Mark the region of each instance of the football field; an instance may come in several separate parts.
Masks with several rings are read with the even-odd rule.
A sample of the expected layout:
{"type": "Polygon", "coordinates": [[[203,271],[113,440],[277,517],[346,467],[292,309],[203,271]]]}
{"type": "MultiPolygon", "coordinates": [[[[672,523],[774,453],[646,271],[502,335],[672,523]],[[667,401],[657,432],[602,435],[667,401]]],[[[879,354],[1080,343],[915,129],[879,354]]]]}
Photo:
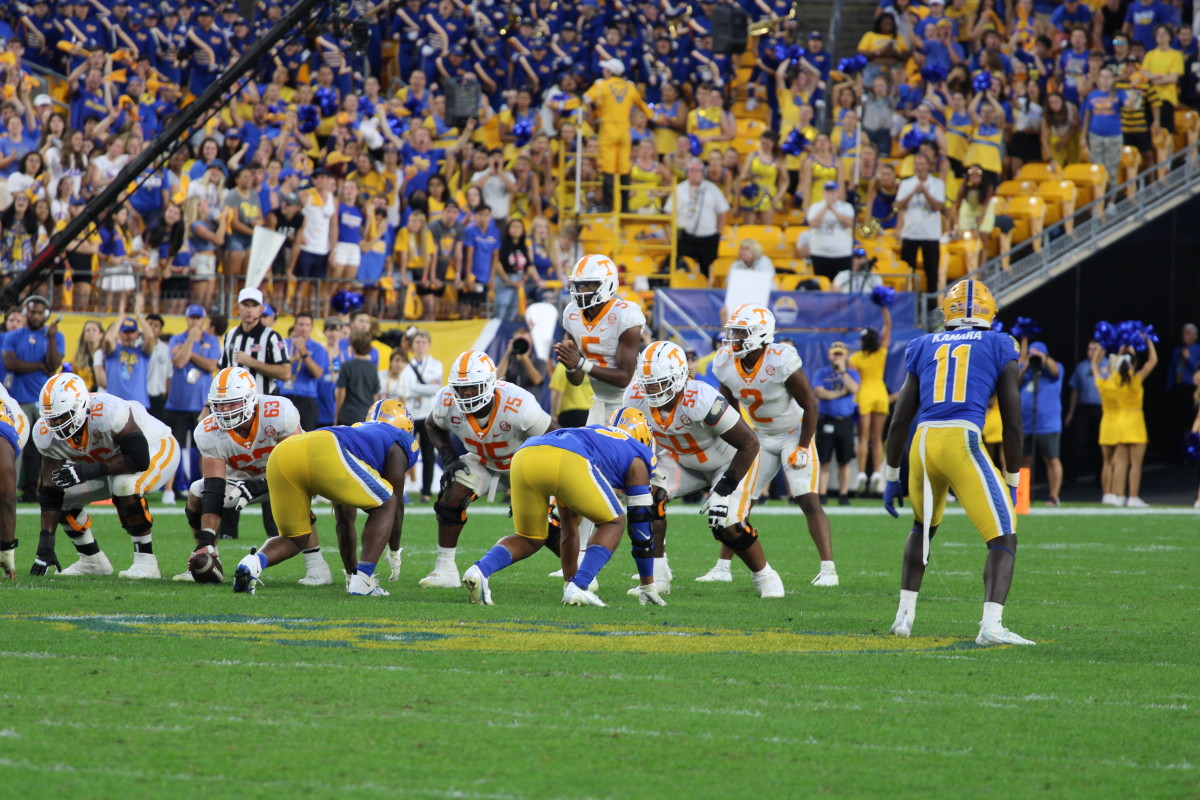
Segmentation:
{"type": "MultiPolygon", "coordinates": [[[[1066,508],[1021,519],[1017,569],[1004,623],[1038,646],[981,648],[973,643],[980,618],[984,548],[963,515],[949,516],[936,538],[911,640],[891,638],[906,520],[892,521],[876,505],[830,510],[841,586],[819,589],[808,585],[819,565],[802,518],[773,503],[755,513],[766,551],[789,591],[784,600],[757,599],[746,568],[736,563],[733,583],[701,584],[692,579],[710,568],[717,549],[694,505],[674,507],[668,549],[675,578],[666,608],[642,607],[624,594],[634,569],[626,543],[599,577],[607,608],[563,608],[554,557],[544,552],[493,577],[494,608],[470,606],[463,591],[418,589],[435,556],[435,524],[428,507],[413,507],[405,524],[403,573],[385,598],[349,598],[341,585],[301,588],[302,558],[268,569],[256,596],[233,595],[230,582],[216,586],[103,578],[28,577],[37,538],[32,508],[21,510],[18,582],[0,587],[0,714],[0,797],[293,797],[568,798],[965,797],[1195,797],[1200,795],[1200,652],[1196,547],[1200,516],[1066,508]]],[[[183,515],[166,511],[155,518],[155,547],[164,576],[181,571],[192,545],[183,515]]],[[[458,546],[460,572],[511,528],[503,513],[474,513],[458,546]]],[[[95,516],[96,537],[118,571],[130,565],[132,548],[113,514],[95,516]]],[[[261,539],[260,517],[245,516],[241,539],[220,543],[226,573],[261,539]]],[[[340,576],[328,506],[317,509],[327,558],[340,576]]],[[[66,566],[76,558],[62,535],[57,550],[66,566]]]]}

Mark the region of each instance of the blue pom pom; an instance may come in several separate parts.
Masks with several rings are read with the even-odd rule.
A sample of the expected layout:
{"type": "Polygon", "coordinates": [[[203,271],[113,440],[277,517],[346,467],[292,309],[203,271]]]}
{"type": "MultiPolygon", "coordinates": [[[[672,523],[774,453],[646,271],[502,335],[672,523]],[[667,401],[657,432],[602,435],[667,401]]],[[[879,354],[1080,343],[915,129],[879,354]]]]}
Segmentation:
{"type": "Polygon", "coordinates": [[[1189,462],[1200,462],[1200,433],[1190,432],[1185,436],[1184,449],[1184,453],[1185,459],[1189,462]]]}
{"type": "Polygon", "coordinates": [[[1026,338],[1030,340],[1038,339],[1042,332],[1041,326],[1030,318],[1024,317],[1018,317],[1016,322],[1011,328],[1011,335],[1017,339],[1026,338]]]}
{"type": "Polygon", "coordinates": [[[938,63],[924,66],[921,71],[922,78],[928,83],[935,84],[939,84],[945,81],[948,76],[948,72],[943,64],[938,63]]]}
{"type": "Polygon", "coordinates": [[[522,119],[514,124],[512,131],[518,147],[523,147],[528,144],[532,137],[533,133],[533,125],[531,121],[527,119],[522,119]]]}
{"type": "Polygon", "coordinates": [[[404,119],[388,114],[386,117],[386,121],[393,134],[398,137],[402,137],[406,131],[407,125],[406,121],[404,119]]]}
{"type": "Polygon", "coordinates": [[[316,103],[320,110],[322,117],[327,117],[334,116],[338,110],[338,101],[336,92],[328,88],[318,88],[315,94],[316,103]]]}
{"type": "Polygon", "coordinates": [[[1093,337],[1104,349],[1107,353],[1117,348],[1117,332],[1113,325],[1107,321],[1101,321],[1095,324],[1093,332],[1093,337]]]}
{"type": "Polygon", "coordinates": [[[785,155],[796,157],[801,155],[808,147],[810,143],[805,135],[798,129],[793,129],[785,140],[781,148],[785,155]]]}
{"type": "Polygon", "coordinates": [[[373,102],[363,96],[359,101],[358,107],[361,119],[368,119],[374,117],[376,110],[376,106],[373,102]]]}
{"type": "Polygon", "coordinates": [[[758,197],[761,188],[755,183],[749,183],[742,188],[741,193],[742,197],[749,200],[752,200],[758,197]]]}
{"type": "Polygon", "coordinates": [[[699,157],[703,151],[703,144],[697,135],[688,135],[689,149],[689,153],[693,156],[699,157]]]}
{"type": "Polygon", "coordinates": [[[873,289],[870,300],[877,305],[884,308],[891,308],[895,301],[895,291],[892,287],[886,286],[878,286],[873,289]]]}
{"type": "Polygon", "coordinates": [[[1142,332],[1149,341],[1153,343],[1158,344],[1160,340],[1151,323],[1147,325],[1145,325],[1142,332]]]}
{"type": "Polygon", "coordinates": [[[998,332],[1003,332],[1004,328],[1004,323],[998,319],[994,319],[993,324],[992,322],[991,330],[998,332]]]}
{"type": "Polygon", "coordinates": [[[298,130],[303,134],[313,133],[317,129],[319,122],[318,109],[312,105],[303,105],[298,107],[297,111],[298,123],[298,130]]]}
{"type": "Polygon", "coordinates": [[[363,294],[359,292],[347,291],[339,291],[333,295],[330,301],[330,306],[336,311],[341,314],[347,314],[361,307],[364,302],[363,294]]]}
{"type": "Polygon", "coordinates": [[[901,140],[901,145],[903,149],[911,153],[915,153],[923,142],[929,141],[933,141],[933,136],[915,129],[912,129],[903,136],[901,140]]]}
{"type": "Polygon", "coordinates": [[[788,51],[788,57],[793,65],[798,65],[801,59],[806,58],[807,54],[805,49],[799,45],[792,45],[788,51]]]}
{"type": "Polygon", "coordinates": [[[856,55],[851,57],[841,59],[838,63],[838,71],[847,75],[853,75],[865,69],[869,62],[865,56],[860,55],[856,55]]]}
{"type": "Polygon", "coordinates": [[[420,114],[424,108],[424,103],[419,97],[411,96],[404,102],[404,107],[410,114],[415,116],[420,114]]]}
{"type": "Polygon", "coordinates": [[[784,45],[776,45],[773,52],[776,60],[782,62],[788,58],[788,48],[784,45]]]}
{"type": "Polygon", "coordinates": [[[913,87],[905,84],[900,86],[898,92],[898,97],[899,105],[904,106],[910,106],[914,107],[922,102],[924,95],[922,91],[919,87],[913,87]]]}
{"type": "Polygon", "coordinates": [[[974,77],[972,81],[972,87],[976,93],[983,93],[992,87],[992,76],[990,72],[984,71],[974,77]]]}

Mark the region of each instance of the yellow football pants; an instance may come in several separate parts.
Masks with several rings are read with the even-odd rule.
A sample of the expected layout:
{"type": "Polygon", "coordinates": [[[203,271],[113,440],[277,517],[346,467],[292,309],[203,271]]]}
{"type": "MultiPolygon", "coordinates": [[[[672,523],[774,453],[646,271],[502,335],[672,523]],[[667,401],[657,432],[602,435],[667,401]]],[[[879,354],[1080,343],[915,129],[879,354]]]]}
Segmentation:
{"type": "Polygon", "coordinates": [[[516,533],[532,540],[544,540],[548,534],[547,511],[551,497],[596,524],[612,521],[624,514],[623,507],[608,482],[586,458],[571,451],[548,445],[519,448],[511,462],[510,483],[513,517],[516,533]]]}

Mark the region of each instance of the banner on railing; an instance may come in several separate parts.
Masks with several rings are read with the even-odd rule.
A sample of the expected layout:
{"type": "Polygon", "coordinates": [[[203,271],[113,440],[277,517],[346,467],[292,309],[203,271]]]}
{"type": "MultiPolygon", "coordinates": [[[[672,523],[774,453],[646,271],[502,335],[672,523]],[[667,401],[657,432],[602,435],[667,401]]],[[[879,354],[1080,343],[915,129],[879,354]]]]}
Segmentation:
{"type": "Polygon", "coordinates": [[[246,288],[257,288],[268,273],[273,262],[286,240],[285,235],[261,226],[255,226],[252,237],[247,266],[246,288]]]}

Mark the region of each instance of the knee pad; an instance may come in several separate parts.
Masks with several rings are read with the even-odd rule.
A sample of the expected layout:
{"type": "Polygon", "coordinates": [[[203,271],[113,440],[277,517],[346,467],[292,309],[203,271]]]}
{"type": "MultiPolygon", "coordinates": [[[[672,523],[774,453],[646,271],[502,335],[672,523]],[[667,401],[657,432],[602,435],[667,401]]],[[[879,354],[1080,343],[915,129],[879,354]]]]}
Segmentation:
{"type": "Polygon", "coordinates": [[[63,512],[62,517],[62,526],[66,534],[73,539],[84,535],[90,532],[91,528],[91,521],[90,517],[84,509],[72,509],[63,512]]]}
{"type": "Polygon", "coordinates": [[[145,501],[141,495],[113,498],[122,527],[132,536],[143,536],[152,529],[152,519],[145,501]]]}
{"type": "Polygon", "coordinates": [[[561,527],[551,524],[549,526],[547,538],[544,541],[544,545],[556,555],[561,555],[561,550],[560,544],[561,540],[561,527]]]}
{"type": "Polygon", "coordinates": [[[202,515],[200,511],[194,511],[189,507],[185,505],[185,516],[191,528],[195,531],[201,530],[201,519],[202,515]]]}
{"type": "Polygon", "coordinates": [[[471,501],[475,498],[474,494],[464,495],[462,501],[456,505],[446,503],[443,499],[447,493],[441,492],[434,504],[434,512],[439,523],[451,527],[460,527],[464,525],[467,519],[466,510],[471,501]]]}
{"type": "Polygon", "coordinates": [[[735,552],[743,552],[751,548],[757,542],[758,532],[747,523],[739,522],[714,532],[714,538],[735,552]]]}
{"type": "Polygon", "coordinates": [[[653,512],[653,521],[665,520],[666,515],[665,506],[669,499],[667,492],[663,487],[652,487],[652,492],[651,494],[653,503],[651,507],[653,512]]]}

